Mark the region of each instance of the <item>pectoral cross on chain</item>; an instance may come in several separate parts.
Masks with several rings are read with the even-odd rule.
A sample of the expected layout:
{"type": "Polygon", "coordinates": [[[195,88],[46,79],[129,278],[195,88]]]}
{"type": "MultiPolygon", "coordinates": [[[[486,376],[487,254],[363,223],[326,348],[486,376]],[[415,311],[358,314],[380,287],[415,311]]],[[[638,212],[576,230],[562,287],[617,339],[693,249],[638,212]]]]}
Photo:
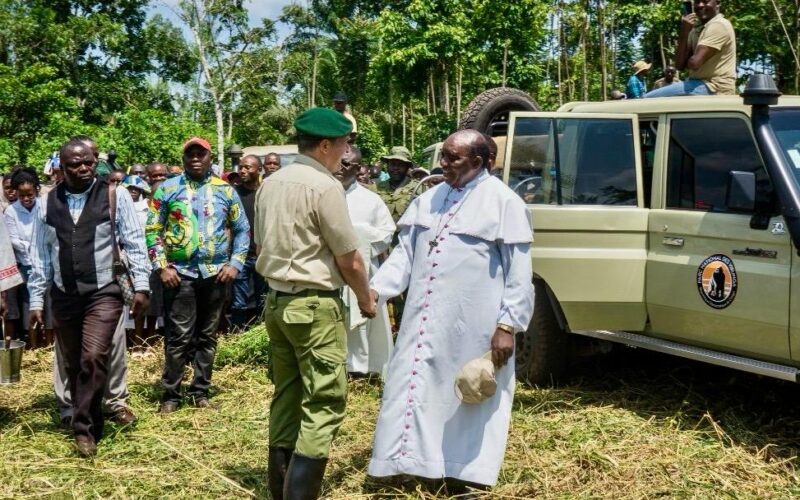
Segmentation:
{"type": "Polygon", "coordinates": [[[436,239],[434,239],[428,242],[429,248],[428,256],[430,256],[435,248],[437,247],[439,243],[438,242],[436,239]]]}

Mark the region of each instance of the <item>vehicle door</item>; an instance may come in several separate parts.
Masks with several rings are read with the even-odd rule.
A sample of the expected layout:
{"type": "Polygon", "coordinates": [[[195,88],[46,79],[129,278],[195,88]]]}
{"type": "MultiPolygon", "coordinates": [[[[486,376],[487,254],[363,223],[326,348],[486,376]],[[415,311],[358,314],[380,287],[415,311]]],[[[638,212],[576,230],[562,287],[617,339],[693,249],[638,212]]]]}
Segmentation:
{"type": "Polygon", "coordinates": [[[533,273],[547,282],[563,308],[570,330],[605,329],[640,331],[644,329],[646,318],[644,287],[646,256],[647,216],[643,196],[638,124],[636,115],[511,112],[502,179],[530,206],[534,226],[533,273]]]}
{"type": "Polygon", "coordinates": [[[791,244],[772,192],[772,187],[753,137],[748,116],[741,113],[669,114],[660,136],[661,174],[654,186],[654,206],[650,213],[647,276],[647,305],[652,335],[747,356],[784,360],[790,359],[788,329],[790,288],[791,244]],[[748,209],[732,208],[737,174],[731,172],[749,172],[755,179],[757,206],[748,209]]]}

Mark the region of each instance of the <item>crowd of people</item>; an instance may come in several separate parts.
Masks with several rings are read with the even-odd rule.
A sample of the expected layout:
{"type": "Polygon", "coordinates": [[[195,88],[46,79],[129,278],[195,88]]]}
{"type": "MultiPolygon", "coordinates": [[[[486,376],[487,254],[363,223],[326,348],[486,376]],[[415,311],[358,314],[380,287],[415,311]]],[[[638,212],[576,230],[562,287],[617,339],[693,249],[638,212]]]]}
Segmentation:
{"type": "Polygon", "coordinates": [[[161,414],[173,413],[186,402],[198,408],[217,408],[208,398],[219,331],[239,332],[263,316],[272,345],[273,399],[270,412],[269,483],[274,498],[314,498],[319,493],[331,443],[344,416],[348,379],[378,374],[387,384],[370,473],[376,476],[418,475],[462,480],[463,484],[492,485],[499,471],[513,392],[513,334],[526,326],[532,312],[529,249],[532,230],[524,203],[490,173],[491,139],[472,130],[455,133],[443,146],[441,185],[434,182],[418,187],[420,175],[407,149],[395,146],[383,158],[387,176],[364,164],[360,150],[353,143],[353,122],[333,109],[313,108],[295,120],[299,153],[290,165],[282,165],[279,155],[243,156],[234,175],[213,173],[211,144],[197,136],[184,142],[181,174],[159,162],[122,169],[116,162],[99,176],[100,148],[89,136],[75,136],[63,144],[51,165],[51,179],[43,186],[35,169],[21,166],[4,176],[5,221],[0,232],[0,285],[7,335],[26,340],[34,348],[55,342],[54,389],[62,427],[71,431],[80,456],[94,456],[108,415],[122,425],[137,420],[127,403],[127,350],[163,337],[161,414]],[[484,436],[467,447],[458,436],[459,429],[479,425],[484,436]],[[386,302],[399,296],[403,322],[391,317],[386,302]],[[476,275],[485,276],[485,286],[466,290],[476,275]],[[487,378],[494,381],[497,368],[497,395],[485,389],[487,378]],[[193,372],[187,387],[182,387],[187,364],[193,372]],[[444,377],[459,381],[456,388],[439,383],[444,377]],[[470,362],[488,362],[492,373],[477,365],[468,369],[470,362]],[[431,432],[438,436],[437,445],[423,438],[431,432]],[[497,215],[488,218],[477,213],[489,208],[497,215]]]}
{"type": "MultiPolygon", "coordinates": [[[[136,355],[153,355],[142,346],[163,338],[161,415],[177,411],[186,402],[198,408],[217,409],[208,398],[219,332],[238,332],[263,319],[270,340],[273,392],[269,417],[268,485],[273,498],[318,498],[331,444],[345,416],[348,379],[376,374],[383,378],[384,388],[368,473],[372,476],[444,479],[451,493],[495,485],[504,456],[514,393],[514,334],[526,330],[534,310],[531,263],[532,225],[526,204],[493,174],[498,147],[490,137],[473,130],[459,130],[444,141],[439,169],[417,168],[408,149],[396,145],[382,158],[385,167],[366,164],[354,141],[358,127],[342,93],[335,95],[333,108],[311,108],[294,121],[299,154],[286,166],[278,154],[242,156],[232,173],[212,164],[212,147],[204,138],[192,137],[183,144],[181,167],[155,162],[123,169],[111,152],[103,157],[92,138],[78,135],[65,142],[47,167],[52,177],[43,185],[35,168],[17,167],[3,177],[4,224],[0,224],[0,287],[6,336],[26,340],[31,348],[55,344],[54,387],[62,427],[72,431],[78,454],[88,457],[96,454],[106,415],[127,426],[137,419],[127,404],[127,347],[136,355]],[[194,374],[183,389],[187,364],[194,374]]],[[[731,26],[719,13],[719,0],[694,0],[694,11],[683,18],[677,68],[667,68],[657,90],[647,93],[644,77],[651,66],[640,60],[630,83],[632,97],[708,93],[730,93],[733,83],[728,74],[735,65],[735,43],[731,26]],[[689,67],[689,78],[682,83],[676,71],[689,67]]]]}

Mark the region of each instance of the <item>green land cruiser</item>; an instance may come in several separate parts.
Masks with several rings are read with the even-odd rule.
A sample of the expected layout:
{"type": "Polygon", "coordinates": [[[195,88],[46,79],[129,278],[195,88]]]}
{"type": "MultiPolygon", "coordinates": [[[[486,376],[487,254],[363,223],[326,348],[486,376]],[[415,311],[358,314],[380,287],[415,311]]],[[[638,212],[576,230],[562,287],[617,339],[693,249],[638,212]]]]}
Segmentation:
{"type": "Polygon", "coordinates": [[[568,366],[578,335],[649,349],[796,382],[800,374],[800,197],[800,96],[778,97],[771,79],[753,77],[743,97],[696,97],[569,103],[555,112],[510,112],[504,120],[505,150],[502,177],[529,205],[536,235],[532,253],[536,295],[534,316],[528,331],[517,338],[517,371],[521,379],[538,385],[555,382],[568,366]]]}

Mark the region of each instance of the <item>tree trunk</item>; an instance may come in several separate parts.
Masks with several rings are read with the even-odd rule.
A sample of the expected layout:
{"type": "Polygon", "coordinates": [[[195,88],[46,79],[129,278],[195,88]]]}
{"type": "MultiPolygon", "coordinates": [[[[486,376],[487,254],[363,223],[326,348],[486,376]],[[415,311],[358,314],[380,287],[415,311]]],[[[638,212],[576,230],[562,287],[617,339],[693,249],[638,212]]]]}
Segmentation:
{"type": "Polygon", "coordinates": [[[406,146],[406,106],[404,102],[402,105],[402,144],[405,148],[406,146]]]}
{"type": "Polygon", "coordinates": [[[317,82],[318,60],[319,56],[318,55],[317,49],[315,46],[313,53],[312,76],[311,88],[310,101],[310,107],[314,107],[316,103],[316,86],[317,82]]]}
{"type": "Polygon", "coordinates": [[[617,69],[616,65],[617,49],[616,22],[616,18],[612,15],[610,22],[611,50],[611,54],[609,59],[611,67],[611,76],[610,80],[612,85],[616,85],[617,81],[617,69]]]}
{"type": "MultiPolygon", "coordinates": [[[[562,61],[561,50],[563,43],[563,23],[562,25],[563,17],[563,11],[562,9],[563,5],[560,1],[557,15],[558,17],[558,48],[557,67],[557,73],[558,95],[559,106],[563,105],[563,92],[562,69],[562,61]]],[[[555,52],[554,50],[553,56],[555,56],[555,52]]]]}
{"type": "Polygon", "coordinates": [[[507,69],[508,47],[509,42],[507,39],[504,43],[503,59],[502,76],[502,87],[505,88],[507,83],[507,69]]]}
{"type": "Polygon", "coordinates": [[[584,20],[581,31],[581,39],[580,43],[583,54],[583,59],[582,76],[583,88],[582,97],[584,101],[589,101],[589,88],[588,65],[589,54],[588,53],[589,21],[589,1],[587,0],[583,4],[584,10],[584,20]]]}
{"type": "Polygon", "coordinates": [[[664,69],[666,69],[667,65],[668,65],[666,55],[664,44],[664,38],[663,33],[659,33],[659,45],[660,55],[662,67],[664,69]]]}
{"type": "Polygon", "coordinates": [[[601,97],[603,101],[607,100],[608,94],[608,79],[606,45],[605,30],[605,13],[604,0],[597,0],[597,12],[599,35],[600,61],[601,77],[601,97]]]}
{"type": "Polygon", "coordinates": [[[415,140],[414,117],[414,102],[412,98],[409,103],[409,123],[411,152],[413,156],[415,149],[415,140]]]}
{"type": "Polygon", "coordinates": [[[430,93],[431,97],[432,109],[433,114],[437,114],[435,90],[433,71],[429,70],[428,74],[429,78],[429,85],[430,93]]]}
{"type": "Polygon", "coordinates": [[[224,112],[220,100],[214,97],[214,106],[216,123],[217,139],[217,164],[224,169],[225,161],[224,155],[225,143],[225,135],[224,112]]]}
{"type": "MultiPolygon", "coordinates": [[[[800,52],[800,0],[795,0],[795,50],[800,52]]],[[[796,94],[800,94],[800,65],[794,64],[795,71],[794,92],[796,94]]]]}
{"type": "MultiPolygon", "coordinates": [[[[456,107],[457,123],[460,122],[461,115],[462,109],[462,96],[463,76],[463,72],[462,68],[459,63],[456,70],[457,74],[456,93],[456,107]]],[[[412,144],[413,142],[413,135],[412,137],[412,144]]]]}
{"type": "Polygon", "coordinates": [[[233,121],[233,111],[229,109],[228,114],[228,126],[227,130],[226,139],[229,143],[230,142],[232,137],[233,121]]]}
{"type": "Polygon", "coordinates": [[[225,132],[224,115],[220,91],[215,85],[212,79],[209,66],[206,55],[205,46],[203,41],[199,33],[199,13],[195,3],[194,10],[195,17],[191,19],[190,28],[197,47],[198,54],[205,79],[214,104],[217,138],[217,164],[224,167],[224,160],[225,132]]]}
{"type": "Polygon", "coordinates": [[[390,78],[389,83],[389,114],[390,136],[390,144],[394,147],[394,117],[395,119],[394,110],[394,103],[393,86],[390,78]]]}
{"type": "Polygon", "coordinates": [[[444,110],[445,115],[449,117],[451,114],[450,85],[449,87],[449,74],[448,69],[446,65],[442,65],[443,74],[442,78],[443,92],[443,98],[442,107],[444,110]]]}

